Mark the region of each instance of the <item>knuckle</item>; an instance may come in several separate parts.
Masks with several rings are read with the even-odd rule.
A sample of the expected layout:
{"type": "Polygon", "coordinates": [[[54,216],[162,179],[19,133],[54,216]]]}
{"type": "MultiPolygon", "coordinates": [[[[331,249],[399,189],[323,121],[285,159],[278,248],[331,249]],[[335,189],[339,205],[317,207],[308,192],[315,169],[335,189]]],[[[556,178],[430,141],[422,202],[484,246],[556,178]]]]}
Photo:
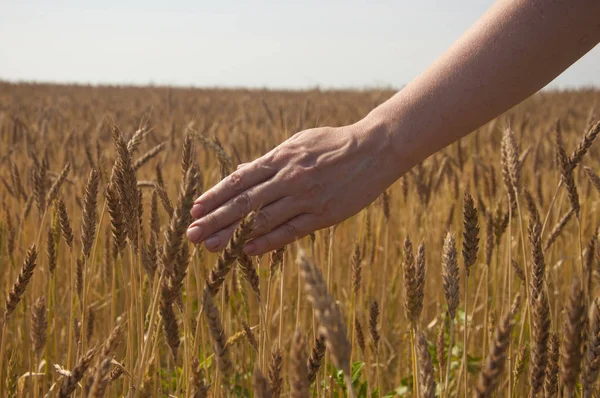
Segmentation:
{"type": "Polygon", "coordinates": [[[279,147],[274,150],[271,154],[271,158],[270,160],[274,163],[284,162],[290,159],[290,157],[294,154],[286,147],[279,147]]]}
{"type": "Polygon", "coordinates": [[[251,211],[253,207],[252,204],[252,200],[248,192],[243,192],[237,196],[234,200],[234,204],[240,209],[243,214],[247,213],[251,211]]]}
{"type": "Polygon", "coordinates": [[[219,229],[218,221],[216,216],[213,214],[208,214],[206,218],[208,225],[215,231],[219,229]]]}
{"type": "Polygon", "coordinates": [[[303,167],[311,164],[311,159],[313,159],[313,155],[307,152],[307,150],[305,146],[292,143],[288,143],[285,147],[278,148],[273,155],[276,162],[280,165],[288,165],[292,164],[296,167],[303,167]]]}
{"type": "Polygon", "coordinates": [[[305,167],[309,167],[313,165],[314,163],[314,156],[306,152],[302,152],[302,153],[298,155],[297,159],[299,164],[305,167]]]}
{"type": "Polygon", "coordinates": [[[260,232],[264,231],[268,231],[272,229],[272,217],[268,211],[264,210],[261,210],[257,212],[255,224],[255,231],[260,232]]]}
{"type": "Polygon", "coordinates": [[[280,151],[277,149],[273,149],[261,157],[257,162],[261,163],[262,166],[266,167],[275,165],[279,157],[278,152],[280,151]]]}
{"type": "Polygon", "coordinates": [[[302,168],[298,167],[295,167],[287,172],[286,180],[291,184],[300,185],[304,182],[305,172],[302,168]]]}
{"type": "Polygon", "coordinates": [[[243,179],[242,175],[241,170],[238,170],[229,175],[227,179],[227,184],[228,188],[232,189],[238,191],[236,190],[242,189],[241,188],[243,184],[243,179]]]}
{"type": "Polygon", "coordinates": [[[290,223],[287,223],[283,226],[286,233],[291,239],[295,240],[299,238],[299,233],[297,229],[294,225],[290,223]]]}

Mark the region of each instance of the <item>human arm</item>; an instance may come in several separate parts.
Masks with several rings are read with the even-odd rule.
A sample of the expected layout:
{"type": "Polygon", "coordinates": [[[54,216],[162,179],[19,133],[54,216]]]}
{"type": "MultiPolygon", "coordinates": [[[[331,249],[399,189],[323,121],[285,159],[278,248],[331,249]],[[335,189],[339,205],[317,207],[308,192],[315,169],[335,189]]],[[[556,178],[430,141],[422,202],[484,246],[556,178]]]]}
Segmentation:
{"type": "Polygon", "coordinates": [[[259,254],[278,248],[315,230],[335,224],[355,214],[375,199],[380,193],[417,163],[497,116],[541,88],[597,44],[600,39],[600,3],[592,0],[558,1],[503,0],[496,3],[432,65],[427,70],[394,96],[353,125],[337,128],[320,128],[300,132],[267,154],[239,169],[202,195],[195,204],[191,214],[197,219],[188,230],[188,237],[195,242],[205,241],[208,250],[219,250],[225,246],[241,216],[248,211],[260,207],[253,241],[245,248],[248,254],[259,254]]]}
{"type": "Polygon", "coordinates": [[[584,0],[569,1],[519,0],[503,0],[496,3],[439,58],[422,74],[389,100],[374,110],[369,116],[389,138],[398,156],[411,155],[411,166],[479,127],[520,102],[543,87],[595,46],[600,40],[600,2],[584,0]]]}

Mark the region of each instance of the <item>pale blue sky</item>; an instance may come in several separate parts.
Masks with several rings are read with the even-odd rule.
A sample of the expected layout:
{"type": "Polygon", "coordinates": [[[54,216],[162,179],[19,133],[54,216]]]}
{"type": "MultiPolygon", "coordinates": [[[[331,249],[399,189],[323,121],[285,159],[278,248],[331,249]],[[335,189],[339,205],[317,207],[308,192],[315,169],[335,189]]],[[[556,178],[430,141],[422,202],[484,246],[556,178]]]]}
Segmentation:
{"type": "MultiPolygon", "coordinates": [[[[357,0],[251,1],[234,0],[200,1],[72,1],[24,1],[0,0],[0,79],[70,82],[189,85],[200,86],[239,86],[280,88],[341,87],[401,86],[414,78],[434,60],[492,4],[493,0],[397,0],[361,1],[357,0]]],[[[551,87],[567,88],[593,84],[600,87],[600,46],[591,52],[552,83],[551,87]]]]}

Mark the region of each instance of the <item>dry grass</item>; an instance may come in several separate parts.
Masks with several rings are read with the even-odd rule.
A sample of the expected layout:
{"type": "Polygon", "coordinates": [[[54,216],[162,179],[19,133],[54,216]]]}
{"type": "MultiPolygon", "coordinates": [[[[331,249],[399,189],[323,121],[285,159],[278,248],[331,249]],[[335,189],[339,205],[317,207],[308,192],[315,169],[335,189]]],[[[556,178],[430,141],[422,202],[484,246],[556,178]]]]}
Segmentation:
{"type": "Polygon", "coordinates": [[[362,117],[375,105],[387,99],[391,92],[286,92],[24,85],[0,84],[0,282],[6,297],[0,344],[0,396],[187,396],[191,397],[390,396],[597,396],[600,364],[599,266],[600,146],[595,141],[600,129],[597,119],[600,92],[586,91],[539,94],[415,167],[368,208],[334,228],[316,232],[299,243],[258,258],[243,256],[241,249],[251,233],[254,214],[247,215],[224,252],[212,254],[184,239],[193,199],[236,167],[266,152],[297,131],[319,125],[345,125],[362,117]],[[517,293],[526,305],[510,307],[517,293]]]}

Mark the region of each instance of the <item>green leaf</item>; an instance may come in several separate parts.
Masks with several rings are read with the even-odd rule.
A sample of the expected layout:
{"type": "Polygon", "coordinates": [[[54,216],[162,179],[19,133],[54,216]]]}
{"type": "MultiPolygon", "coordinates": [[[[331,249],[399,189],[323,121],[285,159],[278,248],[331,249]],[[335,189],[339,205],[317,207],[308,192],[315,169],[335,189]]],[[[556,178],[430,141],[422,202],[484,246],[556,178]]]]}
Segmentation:
{"type": "Polygon", "coordinates": [[[202,361],[201,361],[199,365],[204,368],[208,368],[211,367],[212,363],[213,355],[210,355],[207,357],[202,361]]]}
{"type": "Polygon", "coordinates": [[[335,372],[335,380],[339,387],[340,386],[345,386],[344,377],[343,371],[341,370],[336,369],[335,372]]]}
{"type": "Polygon", "coordinates": [[[368,397],[367,392],[367,383],[365,382],[363,382],[357,390],[357,397],[360,398],[366,398],[368,397]]]}
{"type": "Polygon", "coordinates": [[[352,373],[351,377],[352,381],[352,384],[355,385],[355,383],[359,381],[361,374],[362,369],[367,365],[363,362],[358,361],[353,363],[352,368],[352,373]]]}

